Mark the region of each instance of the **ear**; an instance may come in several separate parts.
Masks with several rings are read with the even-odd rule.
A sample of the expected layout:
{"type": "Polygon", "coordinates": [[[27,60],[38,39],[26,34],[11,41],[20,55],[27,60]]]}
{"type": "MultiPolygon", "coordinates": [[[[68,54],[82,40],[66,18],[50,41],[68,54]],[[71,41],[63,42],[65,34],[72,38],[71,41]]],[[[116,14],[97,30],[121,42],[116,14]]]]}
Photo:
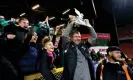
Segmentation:
{"type": "Polygon", "coordinates": [[[44,49],[47,49],[46,45],[45,47],[44,45],[44,49]]]}
{"type": "Polygon", "coordinates": [[[112,56],[112,52],[109,52],[109,56],[112,56]]]}

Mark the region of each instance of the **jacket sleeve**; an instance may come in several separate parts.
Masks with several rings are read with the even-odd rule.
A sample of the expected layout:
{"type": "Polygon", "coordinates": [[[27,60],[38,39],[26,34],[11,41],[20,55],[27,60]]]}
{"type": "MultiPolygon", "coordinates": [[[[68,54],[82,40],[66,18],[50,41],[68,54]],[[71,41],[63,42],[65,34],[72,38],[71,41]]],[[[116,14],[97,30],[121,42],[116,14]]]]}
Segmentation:
{"type": "Polygon", "coordinates": [[[69,23],[68,24],[65,30],[62,34],[62,46],[64,46],[70,39],[69,40],[69,35],[72,30],[72,27],[73,25],[69,23]]]}
{"type": "Polygon", "coordinates": [[[22,55],[22,56],[26,54],[28,52],[29,48],[29,43],[32,37],[32,33],[27,33],[27,36],[22,45],[20,50],[22,55]]]}
{"type": "Polygon", "coordinates": [[[52,41],[54,45],[56,41],[56,35],[53,35],[53,38],[52,41]]]}
{"type": "Polygon", "coordinates": [[[92,37],[88,38],[88,42],[92,45],[94,45],[96,41],[97,37],[97,35],[93,27],[88,27],[90,32],[91,36],[92,37]]]}
{"type": "Polygon", "coordinates": [[[0,24],[3,28],[4,27],[17,23],[14,21],[8,20],[8,21],[3,18],[0,18],[0,24]]]}

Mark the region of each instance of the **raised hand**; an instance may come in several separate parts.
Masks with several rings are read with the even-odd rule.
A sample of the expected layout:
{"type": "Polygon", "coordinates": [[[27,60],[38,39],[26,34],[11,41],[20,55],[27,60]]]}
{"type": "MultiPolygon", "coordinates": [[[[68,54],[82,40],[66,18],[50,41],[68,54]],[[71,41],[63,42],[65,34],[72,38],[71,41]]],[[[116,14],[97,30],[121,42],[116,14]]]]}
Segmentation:
{"type": "Polygon", "coordinates": [[[56,26],[56,29],[54,34],[56,35],[60,29],[60,26],[56,26]]]}
{"type": "Polygon", "coordinates": [[[5,17],[0,15],[0,18],[4,18],[5,17]]]}
{"type": "Polygon", "coordinates": [[[60,26],[56,26],[56,27],[57,32],[60,28],[60,26]]]}
{"type": "Polygon", "coordinates": [[[8,34],[7,37],[9,39],[13,39],[17,36],[13,34],[12,34],[8,34]]]}
{"type": "Polygon", "coordinates": [[[16,21],[16,19],[15,18],[11,18],[11,21],[16,21]]]}
{"type": "Polygon", "coordinates": [[[69,15],[71,25],[72,24],[76,23],[75,22],[75,19],[76,17],[72,15],[69,15]]]}
{"type": "Polygon", "coordinates": [[[92,27],[88,19],[84,19],[85,24],[89,27],[92,27]]]}

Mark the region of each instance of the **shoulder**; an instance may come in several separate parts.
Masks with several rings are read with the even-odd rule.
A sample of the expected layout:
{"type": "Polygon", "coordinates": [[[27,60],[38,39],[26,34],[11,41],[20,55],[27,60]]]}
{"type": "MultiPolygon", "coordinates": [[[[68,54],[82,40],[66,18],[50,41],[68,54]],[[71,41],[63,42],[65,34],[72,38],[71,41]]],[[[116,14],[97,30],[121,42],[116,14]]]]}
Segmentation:
{"type": "Polygon", "coordinates": [[[28,32],[28,30],[23,28],[19,26],[15,26],[16,30],[23,31],[24,32],[28,32]]]}
{"type": "Polygon", "coordinates": [[[13,28],[17,27],[13,24],[11,25],[7,25],[9,26],[4,27],[4,31],[13,30],[15,29],[13,28]]]}

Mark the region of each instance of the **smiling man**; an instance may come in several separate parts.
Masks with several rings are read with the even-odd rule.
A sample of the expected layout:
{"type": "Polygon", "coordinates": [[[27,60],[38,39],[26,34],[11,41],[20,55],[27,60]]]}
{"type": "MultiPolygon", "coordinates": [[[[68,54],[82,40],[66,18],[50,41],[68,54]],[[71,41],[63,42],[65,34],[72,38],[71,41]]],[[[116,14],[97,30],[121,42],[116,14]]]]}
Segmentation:
{"type": "Polygon", "coordinates": [[[90,24],[88,20],[86,18],[83,22],[87,25],[85,25],[77,21],[75,21],[75,16],[71,16],[73,15],[69,16],[70,18],[70,22],[64,32],[62,36],[63,42],[62,40],[64,52],[64,69],[63,76],[64,80],[95,80],[94,73],[93,64],[92,66],[92,61],[89,54],[88,49],[91,45],[94,45],[95,41],[97,38],[96,32],[95,31],[91,25],[90,24]],[[79,31],[73,29],[73,27],[80,27],[80,25],[84,25],[85,26],[89,29],[91,36],[86,43],[82,43],[81,40],[81,35],[79,31]]]}
{"type": "Polygon", "coordinates": [[[133,74],[131,69],[126,65],[121,62],[120,63],[121,57],[121,52],[122,52],[120,48],[115,46],[110,46],[107,50],[107,59],[103,61],[103,62],[99,64],[97,69],[96,76],[96,80],[133,80],[133,74]]]}

